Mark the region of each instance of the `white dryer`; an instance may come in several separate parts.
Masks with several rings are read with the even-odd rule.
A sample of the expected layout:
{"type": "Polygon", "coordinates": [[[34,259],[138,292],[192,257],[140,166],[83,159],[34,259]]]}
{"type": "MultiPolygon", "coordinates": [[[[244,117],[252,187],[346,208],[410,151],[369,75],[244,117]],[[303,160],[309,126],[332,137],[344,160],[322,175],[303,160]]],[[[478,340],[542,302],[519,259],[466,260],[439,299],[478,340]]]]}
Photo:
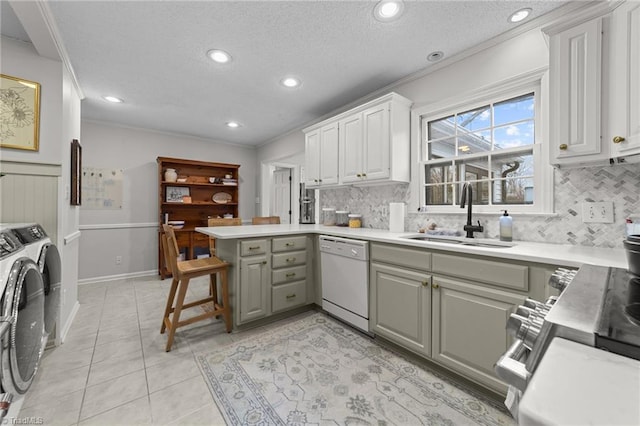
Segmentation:
{"type": "Polygon", "coordinates": [[[8,412],[12,397],[18,397],[27,391],[35,377],[46,342],[46,335],[44,329],[44,289],[42,275],[36,262],[28,256],[25,247],[10,229],[0,230],[0,287],[1,291],[0,314],[0,382],[2,394],[0,398],[0,418],[8,412]]]}
{"type": "Polygon", "coordinates": [[[45,320],[45,329],[50,343],[54,343],[55,339],[56,325],[57,324],[61,301],[61,261],[58,249],[48,236],[43,228],[38,224],[0,224],[0,228],[5,227],[12,230],[13,233],[24,246],[28,256],[37,263],[41,274],[42,273],[45,298],[44,312],[45,320]]]}

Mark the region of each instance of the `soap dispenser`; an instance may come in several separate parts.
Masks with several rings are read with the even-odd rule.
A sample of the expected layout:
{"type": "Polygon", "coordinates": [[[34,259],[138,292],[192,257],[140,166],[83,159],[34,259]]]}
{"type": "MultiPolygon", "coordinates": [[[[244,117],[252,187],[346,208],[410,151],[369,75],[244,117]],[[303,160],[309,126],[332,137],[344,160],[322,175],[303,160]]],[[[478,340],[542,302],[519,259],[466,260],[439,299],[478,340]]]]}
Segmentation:
{"type": "Polygon", "coordinates": [[[512,217],[508,215],[507,210],[504,210],[504,214],[500,217],[499,226],[499,236],[501,241],[512,241],[512,217]]]}

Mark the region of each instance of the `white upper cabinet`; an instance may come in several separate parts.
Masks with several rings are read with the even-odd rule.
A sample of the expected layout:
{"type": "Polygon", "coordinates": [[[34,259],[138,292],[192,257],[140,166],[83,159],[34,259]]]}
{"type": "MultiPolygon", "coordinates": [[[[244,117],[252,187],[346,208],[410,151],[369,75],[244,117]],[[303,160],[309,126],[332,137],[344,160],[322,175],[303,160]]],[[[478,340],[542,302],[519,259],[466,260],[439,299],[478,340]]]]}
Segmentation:
{"type": "Polygon", "coordinates": [[[306,162],[305,179],[306,186],[311,188],[323,186],[334,185],[338,184],[338,121],[327,123],[321,127],[305,133],[305,158],[306,162]]]}
{"type": "Polygon", "coordinates": [[[640,154],[640,1],[627,1],[622,3],[610,2],[601,2],[586,8],[571,21],[565,21],[543,30],[550,36],[550,159],[553,165],[585,165],[627,161],[630,156],[640,154]]]}
{"type": "Polygon", "coordinates": [[[608,112],[609,112],[604,141],[611,146],[612,157],[623,157],[631,155],[640,154],[640,1],[628,1],[614,10],[611,16],[611,36],[609,42],[609,85],[610,95],[608,112]]]}
{"type": "Polygon", "coordinates": [[[551,163],[556,164],[567,164],[594,161],[608,158],[608,152],[603,151],[600,140],[601,90],[602,18],[596,18],[553,34],[550,38],[550,143],[551,163]]]}
{"type": "Polygon", "coordinates": [[[410,176],[410,111],[411,101],[394,93],[391,93],[308,128],[304,129],[306,142],[307,186],[313,186],[344,184],[371,184],[387,182],[409,182],[410,176]],[[322,128],[337,125],[337,135],[331,132],[332,147],[338,146],[337,155],[330,158],[338,160],[333,164],[339,169],[332,169],[323,176],[322,167],[329,160],[323,150],[316,147],[322,144],[322,128]],[[316,175],[320,175],[319,182],[315,182],[316,175]]]}

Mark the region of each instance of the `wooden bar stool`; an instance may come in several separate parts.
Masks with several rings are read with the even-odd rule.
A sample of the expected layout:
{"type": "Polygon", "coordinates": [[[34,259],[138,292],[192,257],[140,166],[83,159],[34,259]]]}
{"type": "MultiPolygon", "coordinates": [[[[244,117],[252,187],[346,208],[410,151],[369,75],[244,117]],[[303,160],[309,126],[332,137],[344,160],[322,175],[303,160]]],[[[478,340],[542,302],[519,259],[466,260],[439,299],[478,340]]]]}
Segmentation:
{"type": "Polygon", "coordinates": [[[164,234],[162,236],[162,240],[166,263],[171,271],[173,279],[167,301],[161,328],[161,335],[168,329],[168,336],[166,351],[170,351],[177,328],[208,318],[222,316],[228,333],[232,331],[232,321],[228,287],[228,268],[229,264],[216,257],[179,261],[179,253],[174,231],[170,225],[163,225],[164,234]],[[189,282],[193,278],[205,275],[210,275],[210,289],[217,288],[216,274],[219,274],[222,296],[222,304],[218,302],[217,291],[206,298],[184,304],[189,282]],[[180,322],[181,312],[185,309],[202,305],[213,302],[214,310],[185,320],[180,322]]]}
{"type": "Polygon", "coordinates": [[[278,216],[265,216],[263,217],[253,217],[252,219],[252,223],[253,225],[266,224],[280,224],[280,217],[278,216]]]}

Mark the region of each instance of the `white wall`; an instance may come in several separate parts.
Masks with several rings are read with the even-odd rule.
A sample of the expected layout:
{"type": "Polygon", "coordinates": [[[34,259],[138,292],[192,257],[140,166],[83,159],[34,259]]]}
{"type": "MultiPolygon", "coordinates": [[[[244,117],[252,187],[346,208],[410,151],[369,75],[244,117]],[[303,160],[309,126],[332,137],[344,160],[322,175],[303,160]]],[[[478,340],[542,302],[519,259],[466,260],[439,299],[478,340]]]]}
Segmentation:
{"type": "Polygon", "coordinates": [[[255,148],[190,137],[87,121],[82,121],[83,167],[123,168],[124,177],[123,194],[123,208],[119,210],[89,210],[81,206],[80,219],[82,234],[80,246],[80,267],[79,276],[82,283],[100,279],[133,276],[153,273],[157,270],[158,252],[157,243],[158,207],[157,156],[206,161],[239,164],[240,217],[248,221],[255,213],[256,182],[258,174],[255,148]],[[115,265],[115,256],[122,256],[122,264],[115,265]]]}
{"type": "Polygon", "coordinates": [[[35,81],[41,84],[40,113],[39,151],[23,151],[11,149],[0,149],[0,156],[3,161],[13,161],[25,163],[39,163],[61,165],[63,174],[57,178],[57,202],[41,207],[50,210],[57,219],[57,229],[46,229],[59,249],[62,262],[62,297],[57,338],[63,337],[71,322],[77,305],[78,239],[64,243],[71,235],[78,235],[78,208],[70,206],[68,198],[65,198],[65,190],[70,184],[70,145],[71,139],[80,137],[80,98],[68,73],[61,62],[40,56],[32,44],[1,37],[1,48],[2,73],[35,81]]]}
{"type": "Polygon", "coordinates": [[[21,78],[41,83],[39,148],[38,152],[13,149],[0,148],[0,158],[5,161],[16,161],[37,163],[60,164],[62,160],[62,154],[60,150],[60,140],[62,125],[62,62],[40,57],[32,44],[11,39],[0,37],[0,56],[3,74],[21,78]]]}
{"type": "Polygon", "coordinates": [[[62,339],[68,329],[79,306],[77,292],[80,236],[79,229],[79,207],[70,205],[69,191],[71,180],[70,144],[73,139],[80,139],[81,129],[81,101],[74,84],[68,71],[63,66],[63,77],[62,136],[59,142],[59,150],[61,154],[63,175],[58,189],[59,210],[58,233],[58,246],[62,261],[62,297],[60,315],[62,327],[62,339]]]}

